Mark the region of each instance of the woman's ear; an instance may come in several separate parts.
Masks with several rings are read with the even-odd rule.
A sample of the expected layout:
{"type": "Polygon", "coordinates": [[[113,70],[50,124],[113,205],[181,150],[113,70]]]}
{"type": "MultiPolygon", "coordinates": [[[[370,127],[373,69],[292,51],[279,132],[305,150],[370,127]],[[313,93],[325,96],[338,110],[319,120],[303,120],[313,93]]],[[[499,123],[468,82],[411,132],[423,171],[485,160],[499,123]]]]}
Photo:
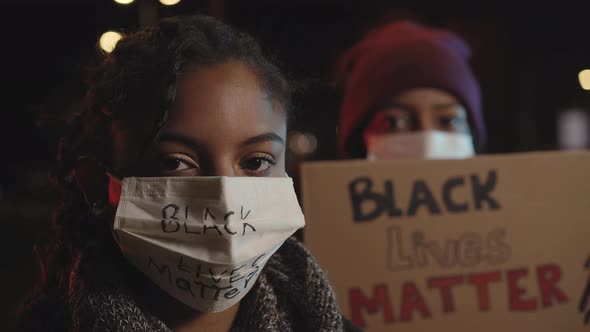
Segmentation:
{"type": "Polygon", "coordinates": [[[92,158],[83,158],[78,161],[74,169],[74,177],[83,194],[85,200],[91,213],[94,215],[101,215],[108,206],[108,177],[103,167],[100,166],[97,161],[92,158]]]}

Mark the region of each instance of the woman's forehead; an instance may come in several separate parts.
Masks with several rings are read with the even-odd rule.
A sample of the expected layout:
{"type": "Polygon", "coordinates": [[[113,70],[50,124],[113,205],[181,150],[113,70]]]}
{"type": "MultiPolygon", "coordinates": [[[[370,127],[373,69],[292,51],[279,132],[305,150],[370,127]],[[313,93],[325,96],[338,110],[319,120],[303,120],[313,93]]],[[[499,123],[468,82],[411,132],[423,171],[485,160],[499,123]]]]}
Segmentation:
{"type": "Polygon", "coordinates": [[[278,102],[273,101],[260,83],[256,74],[245,64],[238,62],[229,62],[223,64],[197,67],[183,73],[180,78],[177,85],[177,96],[174,106],[171,110],[163,130],[192,136],[201,140],[211,140],[217,137],[228,136],[240,139],[268,132],[283,132],[286,125],[286,117],[278,102]]]}
{"type": "MultiPolygon", "coordinates": [[[[230,63],[192,68],[180,75],[177,84],[177,93],[174,105],[169,111],[165,122],[160,130],[161,134],[171,135],[198,142],[211,151],[224,151],[239,148],[243,142],[254,137],[271,134],[277,135],[284,141],[286,137],[286,115],[280,104],[272,100],[262,87],[256,74],[243,63],[230,63]]],[[[143,124],[154,122],[138,119],[137,126],[131,126],[115,139],[115,159],[121,159],[119,163],[126,164],[131,152],[140,148],[149,132],[142,132],[143,124]]]]}

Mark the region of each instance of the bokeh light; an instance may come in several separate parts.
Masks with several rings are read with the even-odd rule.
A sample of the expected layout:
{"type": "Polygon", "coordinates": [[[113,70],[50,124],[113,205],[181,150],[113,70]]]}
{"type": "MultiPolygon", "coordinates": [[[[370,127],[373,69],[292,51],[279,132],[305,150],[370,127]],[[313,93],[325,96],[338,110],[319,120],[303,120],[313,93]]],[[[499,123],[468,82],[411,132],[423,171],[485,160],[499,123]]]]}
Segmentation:
{"type": "Polygon", "coordinates": [[[289,136],[289,147],[294,154],[303,156],[312,154],[316,151],[318,143],[317,138],[314,134],[310,133],[304,133],[296,131],[292,131],[289,136]]]}
{"type": "Polygon", "coordinates": [[[103,33],[100,38],[99,40],[99,44],[102,50],[107,53],[111,53],[115,48],[117,43],[122,37],[123,36],[119,33],[114,31],[108,31],[104,33],[103,33]]]}
{"type": "Polygon", "coordinates": [[[581,87],[585,90],[590,90],[590,69],[585,69],[580,72],[578,76],[581,87]]]}
{"type": "Polygon", "coordinates": [[[179,0],[159,0],[161,4],[168,6],[170,6],[178,4],[181,1],[179,0]]]}

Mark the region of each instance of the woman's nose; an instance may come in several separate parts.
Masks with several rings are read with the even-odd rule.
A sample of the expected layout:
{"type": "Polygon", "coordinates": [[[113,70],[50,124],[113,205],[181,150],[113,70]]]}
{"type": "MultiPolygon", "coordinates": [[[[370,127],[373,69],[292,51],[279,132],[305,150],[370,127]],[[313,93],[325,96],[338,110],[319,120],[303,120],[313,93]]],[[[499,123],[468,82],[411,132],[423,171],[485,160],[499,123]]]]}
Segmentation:
{"type": "Polygon", "coordinates": [[[212,164],[210,169],[207,175],[210,176],[227,176],[229,177],[234,176],[238,176],[239,169],[236,169],[235,165],[231,160],[219,159],[220,160],[215,160],[212,164]]]}

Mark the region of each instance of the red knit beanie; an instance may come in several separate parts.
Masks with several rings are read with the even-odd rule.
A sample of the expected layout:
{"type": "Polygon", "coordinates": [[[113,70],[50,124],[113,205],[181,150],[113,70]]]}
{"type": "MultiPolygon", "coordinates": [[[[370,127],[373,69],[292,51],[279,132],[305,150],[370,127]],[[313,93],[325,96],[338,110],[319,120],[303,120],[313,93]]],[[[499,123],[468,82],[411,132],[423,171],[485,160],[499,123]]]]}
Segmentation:
{"type": "Polygon", "coordinates": [[[355,45],[343,58],[343,66],[346,78],[346,87],[340,114],[338,146],[340,154],[344,157],[363,157],[364,145],[361,134],[373,116],[373,108],[378,100],[387,96],[394,96],[412,88],[433,88],[445,91],[456,97],[467,110],[473,137],[477,148],[481,148],[485,140],[485,130],[481,108],[481,100],[479,86],[469,66],[470,48],[461,38],[449,31],[429,28],[410,22],[391,23],[373,33],[355,45]]]}

